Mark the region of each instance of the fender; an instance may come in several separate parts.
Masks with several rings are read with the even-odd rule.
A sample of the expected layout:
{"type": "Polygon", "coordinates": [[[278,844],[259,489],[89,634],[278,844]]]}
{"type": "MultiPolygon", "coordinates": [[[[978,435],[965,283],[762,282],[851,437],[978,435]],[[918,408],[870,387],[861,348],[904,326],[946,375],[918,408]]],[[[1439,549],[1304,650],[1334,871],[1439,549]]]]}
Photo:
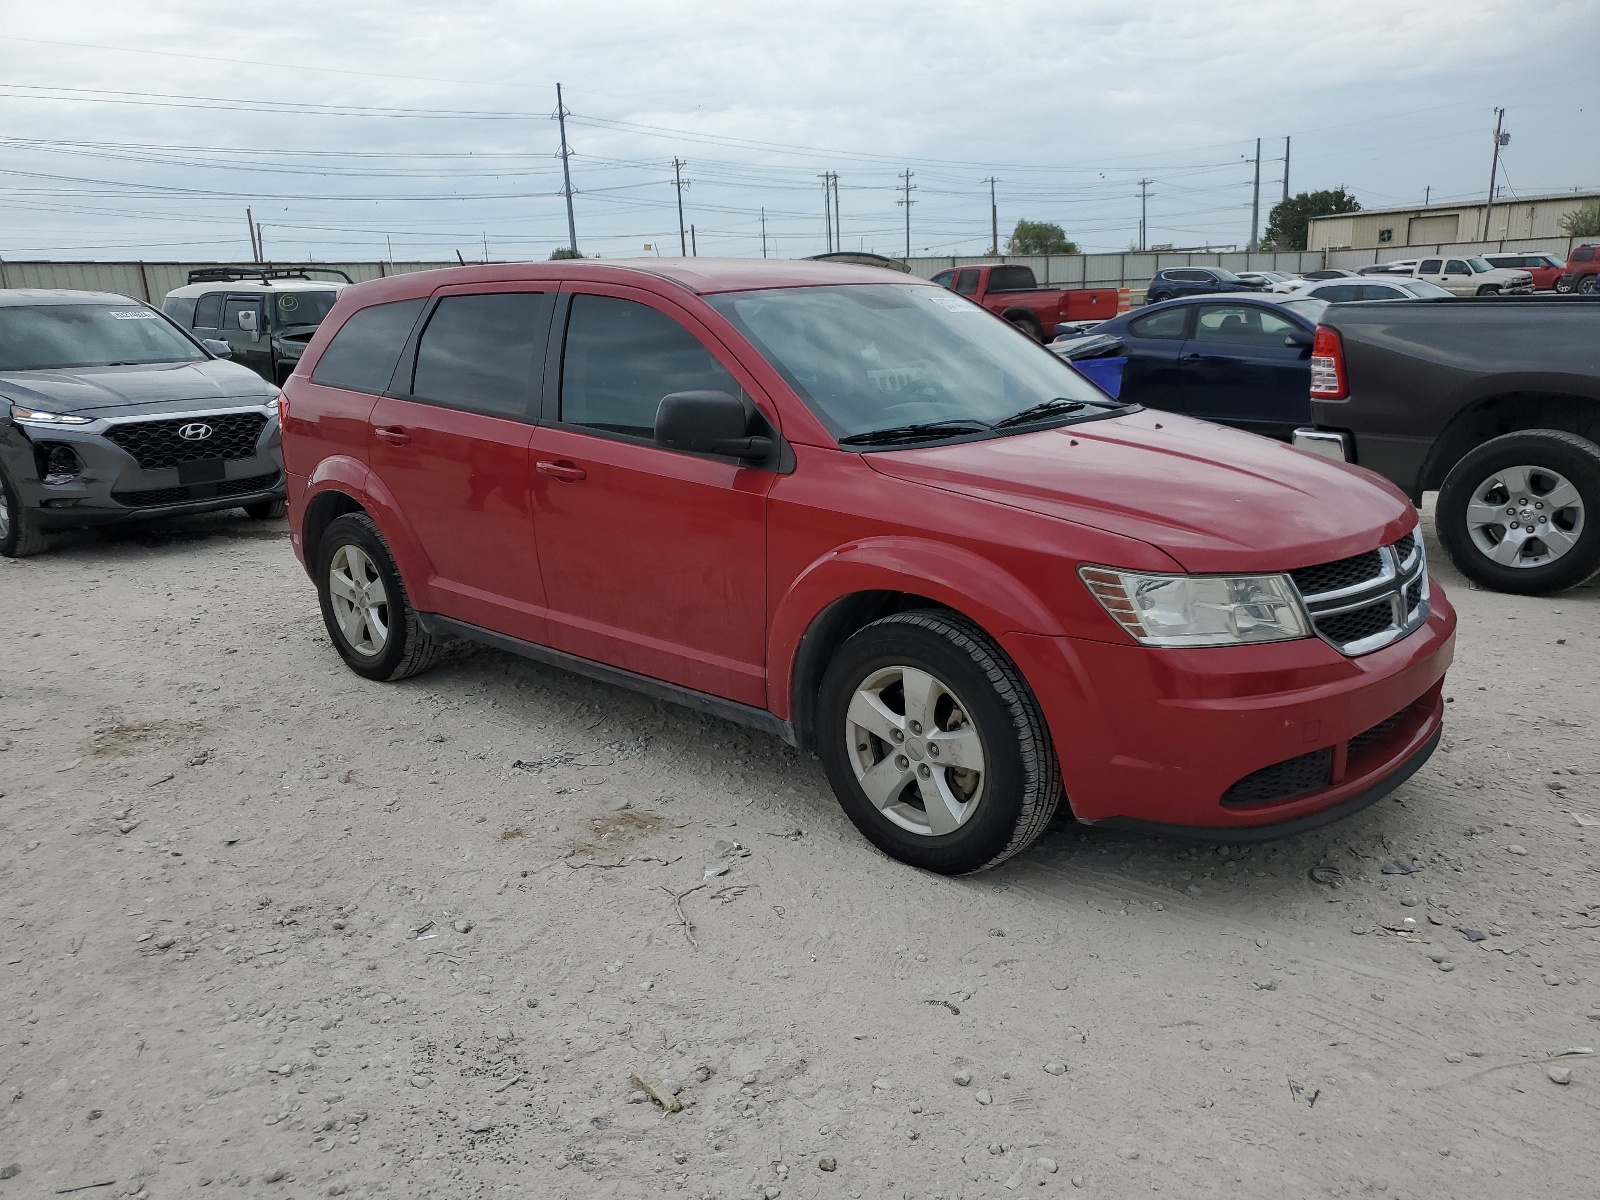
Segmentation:
{"type": "Polygon", "coordinates": [[[431,586],[434,568],[390,492],[379,477],[365,464],[350,456],[335,455],[320,461],[308,482],[302,505],[303,513],[317,496],[328,491],[344,492],[359,502],[378,526],[391,551],[403,583],[418,610],[429,611],[434,607],[431,586]]]}
{"type": "Polygon", "coordinates": [[[796,659],[802,638],[818,617],[843,596],[866,591],[908,592],[929,597],[976,622],[995,638],[1010,632],[1060,634],[1060,621],[1039,596],[983,556],[947,543],[905,536],[886,536],[846,543],[815,561],[796,577],[774,609],[768,637],[768,708],[780,718],[791,719],[793,703],[792,688],[796,659]]]}

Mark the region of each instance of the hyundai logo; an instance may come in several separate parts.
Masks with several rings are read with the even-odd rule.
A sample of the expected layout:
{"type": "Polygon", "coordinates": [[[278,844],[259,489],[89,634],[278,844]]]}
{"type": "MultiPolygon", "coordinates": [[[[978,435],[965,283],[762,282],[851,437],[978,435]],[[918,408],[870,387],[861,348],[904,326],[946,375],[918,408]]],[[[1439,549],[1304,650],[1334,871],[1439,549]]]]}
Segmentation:
{"type": "Polygon", "coordinates": [[[211,426],[201,421],[182,425],[177,432],[182,439],[190,441],[201,441],[212,437],[213,430],[211,426]]]}

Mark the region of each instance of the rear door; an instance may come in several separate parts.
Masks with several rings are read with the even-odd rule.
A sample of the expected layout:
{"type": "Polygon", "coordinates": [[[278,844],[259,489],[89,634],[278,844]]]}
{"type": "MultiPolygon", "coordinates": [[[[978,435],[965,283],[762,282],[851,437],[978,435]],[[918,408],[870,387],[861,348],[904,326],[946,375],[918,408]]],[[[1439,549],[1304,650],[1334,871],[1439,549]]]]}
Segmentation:
{"type": "Polygon", "coordinates": [[[1179,362],[1187,369],[1183,412],[1285,440],[1296,427],[1310,420],[1309,387],[1310,334],[1288,316],[1263,307],[1218,303],[1201,305],[1179,362]]]}
{"type": "Polygon", "coordinates": [[[653,443],[654,417],[664,394],[707,389],[749,396],[761,408],[766,403],[730,355],[691,314],[662,298],[627,286],[566,284],[546,382],[545,418],[532,439],[535,518],[548,597],[551,645],[578,656],[713,695],[765,708],[765,617],[766,497],[775,476],[732,460],[665,449],[653,443]]]}
{"type": "Polygon", "coordinates": [[[468,623],[533,642],[546,641],[545,601],[530,510],[529,455],[554,297],[553,286],[496,284],[447,288],[436,294],[430,313],[409,346],[391,392],[378,400],[371,416],[370,465],[393,496],[427,558],[432,604],[437,611],[468,623]]]}
{"type": "Polygon", "coordinates": [[[1177,304],[1134,317],[1128,323],[1122,336],[1127,360],[1123,370],[1119,398],[1127,402],[1170,411],[1181,411],[1186,384],[1184,370],[1178,363],[1196,305],[1177,304]]]}

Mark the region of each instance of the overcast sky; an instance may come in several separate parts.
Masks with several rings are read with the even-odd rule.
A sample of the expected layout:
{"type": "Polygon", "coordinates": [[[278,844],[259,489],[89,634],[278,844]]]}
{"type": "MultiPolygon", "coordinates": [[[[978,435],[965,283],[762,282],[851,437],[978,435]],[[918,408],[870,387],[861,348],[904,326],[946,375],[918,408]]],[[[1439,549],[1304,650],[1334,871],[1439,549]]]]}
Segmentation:
{"type": "Polygon", "coordinates": [[[1501,156],[1503,195],[1600,187],[1600,0],[1085,0],[1019,5],[931,0],[703,0],[699,3],[505,0],[261,3],[0,0],[0,257],[231,259],[249,256],[244,207],[264,224],[268,256],[288,260],[483,258],[543,258],[566,241],[554,84],[564,84],[579,249],[609,256],[678,251],[672,159],[684,160],[684,209],[702,254],[760,255],[763,207],[769,254],[795,257],[824,250],[822,172],[838,172],[843,247],[904,252],[901,171],[912,171],[911,243],[914,254],[980,254],[989,244],[988,178],[995,177],[1002,239],[1018,218],[1054,221],[1088,249],[1126,250],[1138,235],[1140,179],[1149,179],[1149,243],[1245,245],[1249,237],[1255,138],[1262,138],[1261,224],[1282,190],[1284,135],[1292,135],[1291,191],[1348,186],[1366,207],[1483,196],[1488,184],[1494,105],[1505,106],[1512,140],[1501,156]]]}

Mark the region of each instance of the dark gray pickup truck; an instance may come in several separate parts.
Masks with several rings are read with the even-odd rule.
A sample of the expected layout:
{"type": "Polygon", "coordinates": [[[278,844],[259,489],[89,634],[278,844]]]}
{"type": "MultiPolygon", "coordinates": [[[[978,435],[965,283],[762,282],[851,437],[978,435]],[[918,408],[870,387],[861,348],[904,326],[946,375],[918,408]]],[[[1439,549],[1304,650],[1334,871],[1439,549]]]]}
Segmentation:
{"type": "Polygon", "coordinates": [[[1390,479],[1418,502],[1426,490],[1439,490],[1435,519],[1440,539],[1462,573],[1482,586],[1508,592],[1543,595],[1580,584],[1600,571],[1600,297],[1532,296],[1333,305],[1323,313],[1313,345],[1311,387],[1313,426],[1296,431],[1293,444],[1303,449],[1362,465],[1390,479]]]}

